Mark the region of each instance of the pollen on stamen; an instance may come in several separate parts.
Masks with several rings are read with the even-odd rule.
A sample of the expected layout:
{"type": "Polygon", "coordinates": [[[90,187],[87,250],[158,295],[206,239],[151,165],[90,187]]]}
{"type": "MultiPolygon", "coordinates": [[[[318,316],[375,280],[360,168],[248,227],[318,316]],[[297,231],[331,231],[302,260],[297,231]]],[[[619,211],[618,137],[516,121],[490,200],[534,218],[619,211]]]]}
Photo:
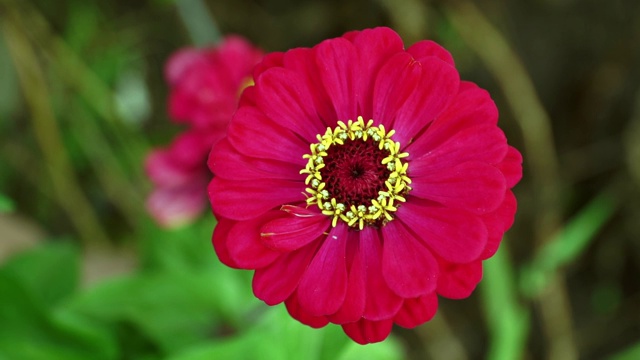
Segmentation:
{"type": "Polygon", "coordinates": [[[351,227],[362,230],[366,226],[382,226],[393,219],[393,214],[397,209],[397,204],[405,202],[405,196],[411,189],[411,180],[407,175],[408,163],[403,161],[409,154],[401,151],[401,143],[392,140],[394,129],[387,131],[382,124],[373,127],[374,120],[365,121],[360,115],[356,120],[338,121],[336,128],[328,128],[324,134],[315,136],[319,142],[310,144],[310,153],[303,156],[307,163],[300,173],[306,175],[305,184],[311,186],[305,189],[308,195],[306,201],[308,206],[317,205],[323,214],[332,218],[332,226],[337,226],[338,221],[342,221],[351,227]]]}

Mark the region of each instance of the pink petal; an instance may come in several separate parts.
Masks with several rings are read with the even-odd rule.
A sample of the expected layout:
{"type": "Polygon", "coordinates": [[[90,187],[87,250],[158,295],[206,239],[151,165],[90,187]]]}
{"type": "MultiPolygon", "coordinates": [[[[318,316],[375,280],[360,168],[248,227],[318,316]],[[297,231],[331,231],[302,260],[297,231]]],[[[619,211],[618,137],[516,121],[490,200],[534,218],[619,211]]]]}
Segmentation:
{"type": "Polygon", "coordinates": [[[208,160],[208,165],[215,176],[221,177],[230,180],[258,180],[263,178],[267,178],[289,180],[301,180],[300,166],[291,163],[267,159],[250,158],[241,154],[231,146],[227,138],[223,138],[215,147],[208,160]]]}
{"type": "Polygon", "coordinates": [[[402,144],[409,144],[420,131],[440,115],[456,96],[460,82],[457,70],[452,66],[436,58],[432,57],[419,61],[412,61],[413,66],[422,69],[418,76],[419,86],[412,92],[410,97],[397,110],[396,119],[393,126],[396,132],[394,139],[402,144]]]}
{"type": "Polygon", "coordinates": [[[275,305],[288,299],[297,287],[305,270],[309,265],[321,241],[318,241],[307,246],[289,253],[283,254],[271,264],[265,267],[256,270],[253,279],[253,287],[254,295],[269,305],[275,305]]]}
{"type": "Polygon", "coordinates": [[[217,61],[219,69],[224,72],[232,81],[235,84],[239,87],[245,80],[251,76],[251,72],[254,66],[262,57],[262,52],[245,39],[236,35],[229,35],[224,38],[222,42],[218,47],[218,52],[217,61]]]}
{"type": "Polygon", "coordinates": [[[357,109],[358,99],[358,95],[355,91],[355,87],[357,79],[356,69],[355,65],[358,59],[355,48],[352,43],[345,39],[341,38],[334,38],[336,39],[325,40],[313,48],[320,79],[334,107],[337,119],[345,121],[350,119],[355,120],[359,114],[357,109]]]}
{"type": "Polygon", "coordinates": [[[512,147],[508,145],[508,151],[504,159],[497,166],[503,174],[507,182],[507,186],[510,188],[514,187],[522,178],[522,156],[519,151],[512,147]]]}
{"type": "Polygon", "coordinates": [[[455,66],[454,61],[452,55],[448,51],[438,44],[433,41],[429,40],[423,40],[414,44],[407,49],[407,52],[411,54],[416,60],[420,61],[424,60],[429,57],[436,57],[452,66],[455,66]]]}
{"type": "Polygon", "coordinates": [[[514,221],[517,205],[516,199],[512,191],[507,190],[502,204],[493,212],[483,215],[482,218],[488,231],[488,239],[487,244],[481,255],[481,259],[486,259],[494,255],[498,248],[505,232],[511,227],[514,221]]]}
{"type": "Polygon", "coordinates": [[[392,221],[382,227],[383,243],[382,266],[383,276],[388,285],[395,293],[404,298],[412,298],[427,294],[435,289],[438,276],[438,266],[436,260],[429,250],[423,245],[398,221],[392,221]]]}
{"type": "MultiPolygon", "coordinates": [[[[373,95],[373,118],[376,123],[382,123],[389,129],[394,128],[394,123],[399,111],[417,89],[421,78],[422,71],[422,67],[420,63],[414,61],[409,54],[402,52],[394,55],[382,66],[375,81],[373,95]]],[[[418,122],[426,125],[426,122],[420,121],[418,122]]]]}
{"type": "Polygon", "coordinates": [[[231,257],[228,250],[227,243],[229,236],[228,236],[231,229],[236,222],[216,216],[218,222],[214,229],[212,239],[212,243],[215,251],[218,257],[222,263],[228,266],[234,268],[239,269],[241,268],[231,257]]]}
{"type": "Polygon", "coordinates": [[[356,92],[360,95],[358,99],[360,106],[359,110],[362,116],[367,120],[373,118],[373,94],[374,84],[381,68],[392,55],[403,51],[403,42],[399,35],[394,31],[385,27],[380,27],[372,29],[367,29],[353,33],[352,41],[357,50],[360,55],[358,64],[359,74],[356,79],[356,92]]]}
{"type": "Polygon", "coordinates": [[[309,144],[303,141],[291,131],[283,128],[266,117],[259,109],[250,106],[246,106],[239,109],[229,125],[228,132],[228,139],[230,144],[239,152],[247,156],[264,159],[276,160],[289,163],[296,165],[301,169],[306,165],[307,160],[303,159],[302,156],[309,152],[309,144]]]}
{"type": "Polygon", "coordinates": [[[194,68],[205,67],[208,65],[209,61],[204,51],[194,48],[184,48],[171,55],[165,66],[165,78],[170,85],[174,85],[180,81],[189,70],[194,68]]]}
{"type": "Polygon", "coordinates": [[[503,201],[506,185],[504,177],[498,169],[485,163],[475,162],[467,162],[448,168],[432,170],[427,166],[421,166],[420,161],[412,161],[409,166],[409,175],[413,181],[411,185],[413,189],[408,194],[429,200],[436,201],[445,206],[466,210],[476,214],[482,214],[495,210],[503,201]]]}
{"type": "Polygon", "coordinates": [[[365,310],[363,316],[366,319],[374,321],[388,319],[394,316],[402,305],[402,299],[389,288],[383,276],[382,269],[382,247],[377,230],[366,226],[360,233],[360,250],[365,266],[365,292],[369,296],[365,295],[365,310]]]}
{"type": "Polygon", "coordinates": [[[161,187],[155,190],[148,198],[146,202],[146,208],[156,221],[161,225],[168,228],[175,228],[190,223],[201,215],[207,204],[205,186],[204,181],[201,185],[196,182],[195,184],[187,185],[173,188],[169,187],[161,187]]]}
{"type": "Polygon", "coordinates": [[[263,179],[260,181],[236,181],[215,177],[209,185],[208,190],[210,200],[214,212],[230,219],[237,220],[246,220],[257,217],[271,209],[278,208],[284,204],[293,203],[304,201],[304,184],[301,182],[296,182],[274,179],[263,179]]]}
{"type": "Polygon", "coordinates": [[[229,239],[226,243],[229,254],[236,264],[242,268],[247,269],[254,269],[263,267],[268,265],[281,255],[281,252],[275,251],[265,246],[260,235],[260,229],[262,225],[283,214],[279,211],[271,211],[259,217],[245,221],[239,221],[233,226],[228,235],[229,239]]]}
{"type": "Polygon", "coordinates": [[[438,281],[437,292],[440,296],[452,299],[460,299],[468,297],[473,291],[482,278],[482,264],[480,260],[465,264],[453,264],[442,262],[441,265],[441,274],[438,281]]]}
{"type": "Polygon", "coordinates": [[[271,68],[260,75],[256,82],[256,89],[258,93],[257,102],[259,107],[265,115],[281,126],[294,132],[310,143],[316,141],[316,135],[326,131],[313,105],[313,100],[309,88],[300,74],[292,70],[281,68],[271,68]]]}
{"type": "Polygon", "coordinates": [[[271,52],[266,54],[258,64],[256,64],[253,70],[253,77],[254,81],[263,73],[267,70],[273,67],[283,67],[283,62],[284,52],[271,52]]]}
{"type": "Polygon", "coordinates": [[[487,229],[479,217],[463,210],[430,205],[420,205],[415,202],[409,201],[400,206],[397,212],[397,219],[401,221],[425,244],[438,255],[451,262],[460,263],[472,261],[479,257],[487,242],[487,229]]]}
{"type": "Polygon", "coordinates": [[[392,319],[388,319],[379,321],[371,321],[363,319],[356,322],[345,324],[342,325],[343,331],[352,339],[356,342],[363,345],[383,341],[389,336],[393,325],[392,319]]]}
{"type": "MultiPolygon", "coordinates": [[[[363,316],[366,304],[365,271],[365,265],[362,252],[357,247],[349,270],[346,296],[344,302],[340,308],[335,314],[328,316],[329,320],[333,323],[342,324],[353,322],[359,320],[363,316]]],[[[355,232],[349,232],[349,243],[355,243],[359,242],[359,233],[355,232]]],[[[377,294],[371,294],[376,297],[377,294]]]]}
{"type": "Polygon", "coordinates": [[[318,212],[305,215],[291,215],[275,219],[263,225],[260,230],[260,234],[263,242],[266,246],[279,251],[292,251],[306,245],[325,233],[331,227],[331,218],[318,212]]]}
{"type": "Polygon", "coordinates": [[[405,299],[402,307],[393,320],[397,324],[405,328],[413,328],[422,324],[432,319],[436,312],[438,307],[438,299],[435,292],[417,298],[409,299],[405,299]]]}
{"type": "Polygon", "coordinates": [[[309,314],[316,316],[334,314],[344,302],[347,288],[347,273],[345,257],[348,226],[339,223],[336,227],[332,228],[302,278],[298,287],[298,293],[300,304],[309,314]]]}
{"type": "Polygon", "coordinates": [[[320,328],[326,326],[329,322],[326,316],[316,316],[312,315],[305,310],[301,305],[298,296],[297,292],[293,294],[286,300],[285,304],[288,311],[291,316],[302,323],[313,328],[320,328]]]}
{"type": "Polygon", "coordinates": [[[494,102],[490,97],[488,92],[478,87],[473,83],[462,81],[460,84],[460,90],[444,112],[431,124],[428,130],[413,140],[413,143],[405,149],[415,157],[426,154],[451,138],[462,129],[468,128],[480,125],[493,126],[497,124],[498,116],[498,112],[494,102]]]}
{"type": "MultiPolygon", "coordinates": [[[[447,129],[449,133],[435,130],[431,134],[432,128],[428,129],[425,136],[435,140],[421,149],[427,153],[414,153],[411,145],[406,149],[409,153],[414,168],[420,167],[429,168],[425,171],[446,167],[451,167],[467,161],[476,161],[494,164],[503,159],[507,152],[508,146],[503,132],[498,127],[491,125],[479,125],[470,127],[462,126],[458,128],[447,129]],[[438,138],[441,134],[444,137],[438,138]]],[[[443,126],[438,127],[441,131],[443,126]]]]}
{"type": "Polygon", "coordinates": [[[315,62],[314,52],[308,48],[296,48],[286,52],[283,59],[284,67],[295,71],[301,75],[302,79],[310,90],[311,97],[313,98],[314,107],[317,112],[320,119],[325,127],[331,125],[331,127],[335,126],[337,120],[337,116],[331,100],[323,87],[318,85],[321,81],[319,72],[315,62]]]}

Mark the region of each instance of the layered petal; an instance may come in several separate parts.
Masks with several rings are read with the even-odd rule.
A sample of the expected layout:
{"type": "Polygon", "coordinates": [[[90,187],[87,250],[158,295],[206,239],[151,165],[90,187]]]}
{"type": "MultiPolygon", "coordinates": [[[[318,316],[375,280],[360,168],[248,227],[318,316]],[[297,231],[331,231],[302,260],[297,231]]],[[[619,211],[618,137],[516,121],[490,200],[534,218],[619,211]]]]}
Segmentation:
{"type": "Polygon", "coordinates": [[[300,248],[322,235],[328,230],[331,224],[331,219],[321,213],[315,212],[309,212],[305,215],[298,213],[278,218],[264,224],[260,230],[260,235],[264,244],[273,249],[280,251],[292,251],[300,248]]]}
{"type": "Polygon", "coordinates": [[[319,328],[323,327],[327,325],[329,321],[325,316],[316,316],[309,313],[302,306],[299,301],[298,293],[296,292],[287,299],[285,303],[287,310],[292,317],[300,322],[313,328],[319,328]]]}
{"type": "MultiPolygon", "coordinates": [[[[318,69],[320,81],[329,97],[335,111],[337,117],[334,121],[341,120],[345,121],[350,119],[355,120],[359,114],[357,110],[359,94],[355,92],[358,74],[356,73],[357,69],[353,66],[358,60],[357,54],[354,46],[350,41],[340,38],[329,41],[324,41],[314,48],[317,69],[318,69]]],[[[335,126],[335,122],[331,122],[328,126],[335,126]]]]}
{"type": "MultiPolygon", "coordinates": [[[[348,272],[347,290],[344,302],[338,311],[328,317],[332,323],[343,324],[357,321],[363,317],[367,298],[367,294],[365,285],[366,269],[366,265],[363,252],[359,248],[359,234],[355,232],[349,232],[349,242],[354,244],[354,252],[348,272]]],[[[377,296],[376,294],[370,293],[369,296],[377,296]]]]}
{"type": "Polygon", "coordinates": [[[444,262],[440,262],[441,273],[438,281],[437,292],[440,296],[452,299],[460,299],[468,297],[472,292],[480,281],[482,277],[482,265],[481,261],[476,261],[464,264],[455,264],[444,262]]]}
{"type": "Polygon", "coordinates": [[[433,291],[436,285],[438,274],[438,266],[436,260],[430,251],[413,236],[400,222],[392,221],[382,228],[382,234],[384,239],[383,246],[382,263],[383,277],[389,286],[395,293],[404,298],[412,298],[421,296],[433,291]]]}
{"type": "Polygon", "coordinates": [[[260,235],[260,228],[265,224],[282,215],[280,211],[271,211],[257,218],[254,218],[247,221],[236,222],[227,235],[228,239],[226,244],[229,255],[239,267],[247,269],[254,269],[266,266],[272,262],[281,255],[281,252],[275,251],[264,244],[260,235]]]}
{"type": "Polygon", "coordinates": [[[332,228],[304,274],[298,287],[298,294],[300,305],[310,314],[316,316],[335,314],[343,303],[346,295],[348,277],[345,257],[348,226],[340,224],[332,228]]]}
{"type": "Polygon", "coordinates": [[[216,151],[212,151],[208,161],[208,165],[212,173],[216,176],[231,180],[258,180],[264,178],[268,178],[288,180],[300,180],[299,168],[296,164],[269,159],[251,158],[240,153],[232,147],[227,137],[216,144],[216,151]]]}
{"type": "Polygon", "coordinates": [[[214,212],[230,219],[239,220],[246,220],[257,217],[271,209],[276,208],[283,204],[299,202],[304,200],[302,193],[304,189],[303,183],[276,179],[263,179],[259,181],[248,180],[242,181],[229,180],[215,177],[211,182],[208,189],[212,207],[214,212]]]}
{"type": "Polygon", "coordinates": [[[255,296],[269,305],[275,305],[281,303],[291,296],[297,287],[304,272],[309,265],[320,243],[318,240],[302,248],[282,255],[269,265],[265,267],[257,269],[253,278],[253,291],[255,296]]]}
{"type": "Polygon", "coordinates": [[[436,292],[424,295],[417,298],[409,299],[405,299],[402,307],[393,320],[397,324],[406,328],[413,328],[426,322],[432,319],[436,312],[438,307],[438,300],[436,292]]]}
{"type": "Polygon", "coordinates": [[[228,139],[230,144],[239,152],[247,156],[257,158],[275,160],[304,167],[305,162],[302,157],[308,150],[308,143],[304,142],[291,131],[282,127],[269,119],[258,109],[250,106],[246,106],[238,110],[229,126],[228,133],[228,139]]]}
{"type": "Polygon", "coordinates": [[[235,222],[224,218],[220,216],[216,216],[217,220],[217,223],[213,233],[212,239],[212,243],[215,251],[218,257],[222,263],[228,266],[234,268],[239,269],[241,268],[231,257],[228,250],[227,243],[229,239],[229,233],[233,226],[234,226],[235,222]]]}
{"type": "Polygon", "coordinates": [[[506,182],[504,177],[498,169],[485,163],[477,162],[466,162],[450,168],[444,168],[433,170],[419,161],[413,161],[409,169],[409,173],[413,181],[410,195],[429,200],[435,201],[445,206],[469,211],[478,214],[482,214],[495,210],[502,202],[506,188],[506,182]]]}
{"type": "Polygon", "coordinates": [[[342,325],[344,332],[352,339],[358,343],[363,345],[382,341],[388,337],[391,331],[393,323],[393,319],[389,319],[378,321],[372,321],[364,319],[358,321],[342,325]]]}
{"type": "Polygon", "coordinates": [[[365,303],[365,308],[363,317],[368,320],[377,321],[392,318],[397,312],[402,304],[402,298],[392,291],[383,276],[382,261],[382,243],[379,237],[378,230],[367,227],[360,231],[360,249],[365,265],[365,281],[364,285],[366,294],[376,294],[373,296],[366,296],[365,303]]]}
{"type": "Polygon", "coordinates": [[[294,132],[307,141],[311,142],[315,140],[316,134],[323,133],[325,129],[313,105],[313,99],[303,77],[298,72],[283,68],[275,67],[263,72],[256,81],[257,105],[266,116],[279,125],[294,132]]]}
{"type": "Polygon", "coordinates": [[[441,257],[455,263],[463,263],[475,260],[479,257],[487,242],[487,229],[479,217],[463,210],[425,204],[419,204],[409,201],[400,207],[397,213],[398,220],[405,224],[415,235],[420,240],[441,257]]]}

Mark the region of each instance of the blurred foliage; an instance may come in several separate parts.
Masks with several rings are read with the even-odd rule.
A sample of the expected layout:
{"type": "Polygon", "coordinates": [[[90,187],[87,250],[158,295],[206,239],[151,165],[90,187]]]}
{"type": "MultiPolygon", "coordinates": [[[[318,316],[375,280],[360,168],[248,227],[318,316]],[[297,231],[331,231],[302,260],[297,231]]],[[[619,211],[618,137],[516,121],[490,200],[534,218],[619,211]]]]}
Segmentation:
{"type": "Polygon", "coordinates": [[[464,358],[636,359],[640,350],[640,190],[640,3],[632,0],[555,0],[510,2],[499,0],[468,1],[372,0],[261,0],[205,1],[198,0],[92,1],[0,0],[0,261],[0,359],[159,359],[192,360],[218,358],[251,359],[421,359],[464,358]],[[352,343],[336,325],[315,331],[289,318],[282,306],[269,308],[254,298],[250,290],[251,273],[228,269],[219,263],[209,243],[214,221],[208,212],[198,223],[178,230],[159,229],[145,213],[143,203],[149,188],[140,164],[151,146],[164,146],[181,128],[168,120],[163,66],[168,56],[179,48],[216,42],[220,34],[239,33],[270,52],[311,45],[350,30],[381,25],[395,27],[407,44],[429,37],[451,50],[463,77],[489,89],[501,112],[501,126],[525,158],[525,177],[515,190],[519,205],[517,219],[499,253],[486,263],[480,290],[465,301],[442,301],[437,318],[413,331],[397,329],[394,337],[384,343],[363,347],[352,343]],[[12,249],[28,247],[32,249],[9,256],[12,249]],[[30,235],[48,233],[46,239],[30,235]]]}

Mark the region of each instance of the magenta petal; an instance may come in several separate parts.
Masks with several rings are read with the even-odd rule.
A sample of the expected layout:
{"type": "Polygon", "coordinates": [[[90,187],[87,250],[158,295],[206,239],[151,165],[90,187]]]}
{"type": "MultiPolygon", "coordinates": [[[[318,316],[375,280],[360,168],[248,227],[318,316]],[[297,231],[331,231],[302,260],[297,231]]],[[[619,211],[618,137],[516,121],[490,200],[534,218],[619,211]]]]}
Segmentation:
{"type": "Polygon", "coordinates": [[[260,75],[256,82],[256,88],[258,93],[257,100],[258,105],[265,115],[274,122],[298,134],[307,141],[314,142],[317,134],[324,133],[326,129],[317,114],[313,106],[313,100],[310,91],[301,75],[294,71],[282,68],[271,68],[260,75]]]}
{"type": "Polygon", "coordinates": [[[254,269],[263,267],[273,262],[276,258],[280,256],[281,252],[275,251],[265,246],[260,235],[260,229],[262,225],[282,215],[280,211],[271,211],[260,217],[244,221],[239,221],[233,226],[228,235],[227,246],[229,254],[236,264],[242,268],[247,269],[254,269]]]}
{"type": "Polygon", "coordinates": [[[405,149],[414,157],[419,157],[429,152],[448,140],[461,130],[480,125],[489,126],[496,126],[498,118],[498,112],[494,102],[490,97],[487,91],[479,88],[473,83],[462,81],[460,84],[460,90],[444,112],[431,124],[428,130],[414,140],[412,144],[405,149]]]}
{"type": "Polygon", "coordinates": [[[262,268],[256,270],[253,279],[253,287],[254,295],[269,305],[275,305],[288,299],[297,287],[302,276],[316,252],[319,241],[292,252],[282,255],[272,263],[266,267],[262,268]]]}
{"type": "Polygon", "coordinates": [[[259,181],[236,181],[215,177],[211,182],[208,189],[209,195],[214,212],[230,219],[237,220],[246,220],[257,217],[271,209],[278,207],[283,204],[299,202],[304,200],[303,192],[305,185],[301,182],[296,182],[273,179],[263,179],[259,181]]]}
{"type": "Polygon", "coordinates": [[[395,54],[403,51],[403,42],[399,35],[394,31],[385,27],[380,27],[372,29],[367,29],[354,33],[352,41],[360,55],[358,67],[359,69],[359,75],[356,80],[356,90],[359,95],[358,102],[360,105],[360,115],[367,119],[373,118],[373,94],[374,84],[380,69],[387,60],[395,54]]]}
{"type": "Polygon", "coordinates": [[[418,79],[419,85],[403,105],[397,108],[396,119],[394,123],[393,128],[396,132],[394,139],[402,144],[409,144],[418,133],[427,125],[439,116],[451,101],[455,98],[460,82],[458,73],[454,67],[436,58],[428,58],[419,62],[413,62],[413,66],[422,69],[418,79]]]}
{"type": "Polygon", "coordinates": [[[437,292],[440,296],[452,299],[460,299],[468,297],[473,291],[482,278],[482,264],[480,260],[465,264],[451,264],[441,263],[441,274],[438,281],[437,292]]]}
{"type": "Polygon", "coordinates": [[[422,40],[409,47],[407,50],[416,60],[421,61],[429,57],[436,57],[452,66],[455,66],[453,58],[451,54],[444,48],[433,41],[429,40],[422,40]]]}
{"type": "Polygon", "coordinates": [[[287,310],[292,317],[297,320],[304,324],[313,328],[320,328],[326,326],[329,322],[326,316],[316,316],[312,315],[305,310],[301,305],[298,297],[298,293],[296,292],[289,297],[285,302],[287,310]]]}
{"type": "Polygon", "coordinates": [[[494,164],[502,160],[507,153],[508,147],[504,133],[498,127],[490,125],[478,125],[476,126],[462,126],[458,128],[451,128],[449,133],[442,131],[438,132],[429,128],[425,137],[431,139],[429,146],[425,145],[422,150],[427,153],[412,152],[415,148],[410,145],[406,150],[410,155],[415,173],[420,166],[428,172],[440,168],[453,166],[468,161],[476,161],[494,164]]]}
{"type": "Polygon", "coordinates": [[[479,257],[487,242],[487,229],[479,217],[463,210],[429,205],[417,205],[409,201],[400,206],[397,212],[397,218],[416,234],[418,238],[438,255],[445,259],[457,263],[471,262],[479,257]]]}
{"type": "Polygon", "coordinates": [[[302,78],[308,88],[311,89],[310,94],[313,99],[315,108],[320,119],[322,120],[323,126],[334,125],[337,119],[337,117],[331,101],[323,86],[318,86],[321,82],[320,75],[315,62],[314,52],[308,48],[296,48],[286,52],[283,60],[285,68],[293,70],[302,75],[302,78]]]}
{"type": "Polygon", "coordinates": [[[496,165],[504,175],[507,182],[507,186],[511,188],[521,180],[522,176],[522,156],[519,151],[509,145],[508,151],[505,157],[502,162],[496,165]]]}
{"type": "MultiPolygon", "coordinates": [[[[378,123],[382,123],[389,129],[395,127],[394,123],[399,112],[404,106],[415,91],[419,91],[418,86],[423,70],[421,64],[413,60],[409,54],[402,52],[396,54],[387,61],[380,70],[375,81],[373,95],[373,119],[378,123]]],[[[427,125],[427,122],[421,121],[414,121],[423,125],[427,125]]],[[[395,141],[399,133],[396,131],[395,141]]]]}
{"type": "Polygon", "coordinates": [[[215,146],[208,160],[208,164],[211,171],[216,176],[231,180],[258,180],[264,178],[268,178],[290,180],[300,180],[301,176],[299,173],[300,166],[286,162],[274,160],[252,158],[242,155],[231,146],[227,138],[224,138],[215,146]]]}
{"type": "Polygon", "coordinates": [[[343,331],[352,339],[356,342],[363,345],[383,341],[389,336],[393,325],[393,320],[389,319],[378,321],[371,321],[363,319],[356,322],[345,324],[342,325],[343,331]]]}
{"type": "Polygon", "coordinates": [[[393,320],[397,325],[407,328],[413,328],[422,324],[432,319],[436,312],[438,307],[438,299],[435,292],[417,298],[409,299],[405,299],[402,307],[393,320]]]}
{"type": "Polygon", "coordinates": [[[503,203],[493,212],[483,215],[482,218],[487,228],[489,234],[487,244],[481,255],[481,259],[486,259],[494,255],[498,248],[505,232],[512,226],[517,208],[516,198],[510,189],[506,193],[503,203]]]}
{"type": "Polygon", "coordinates": [[[228,132],[228,139],[230,144],[239,152],[247,156],[258,158],[276,160],[297,165],[302,169],[306,164],[306,160],[301,157],[309,151],[309,144],[303,141],[291,131],[275,124],[256,108],[250,106],[246,106],[239,109],[229,125],[228,132]]]}
{"type": "Polygon", "coordinates": [[[316,62],[321,81],[334,107],[337,120],[341,120],[345,121],[350,119],[355,120],[359,114],[357,107],[357,95],[355,88],[357,79],[355,63],[356,65],[358,58],[353,44],[347,40],[342,38],[327,40],[314,47],[316,62]]]}
{"type": "Polygon", "coordinates": [[[402,304],[402,299],[390,289],[385,280],[382,273],[382,245],[378,235],[378,230],[366,226],[360,233],[360,251],[362,255],[365,266],[365,284],[366,294],[370,295],[366,297],[365,309],[363,318],[376,321],[390,318],[395,315],[402,304]]]}
{"type": "Polygon", "coordinates": [[[265,245],[280,251],[292,251],[306,245],[317,238],[330,228],[332,219],[320,213],[316,213],[312,215],[292,215],[279,218],[264,224],[260,230],[260,234],[265,245]]]}
{"type": "Polygon", "coordinates": [[[502,203],[506,188],[506,182],[504,177],[498,169],[485,163],[475,162],[467,162],[448,168],[432,170],[427,166],[422,166],[421,161],[413,161],[409,166],[409,175],[413,181],[410,195],[438,202],[446,206],[466,210],[478,214],[486,213],[494,210],[502,203]]]}
{"type": "Polygon", "coordinates": [[[432,292],[435,288],[438,275],[438,267],[437,262],[431,252],[410,233],[406,229],[399,221],[391,221],[382,228],[383,239],[382,270],[385,281],[395,293],[404,298],[414,298],[432,292]]]}
{"type": "Polygon", "coordinates": [[[298,293],[300,304],[309,314],[316,316],[334,314],[340,307],[344,301],[347,288],[346,245],[348,225],[339,223],[336,227],[332,228],[314,258],[305,272],[298,287],[298,293]]]}
{"type": "MultiPolygon", "coordinates": [[[[360,249],[356,249],[349,271],[346,297],[344,302],[340,308],[335,314],[328,316],[329,320],[333,323],[342,324],[353,322],[359,320],[363,316],[366,304],[365,271],[365,264],[363,259],[363,255],[360,249]]],[[[349,232],[350,237],[348,242],[359,242],[359,233],[353,232],[349,232]]],[[[372,294],[374,297],[378,294],[372,294]]]]}
{"type": "Polygon", "coordinates": [[[218,257],[222,263],[228,266],[233,268],[240,269],[241,267],[233,260],[229,254],[227,243],[229,236],[228,236],[231,229],[236,222],[216,216],[218,222],[214,229],[212,239],[212,243],[215,251],[218,257]]]}

